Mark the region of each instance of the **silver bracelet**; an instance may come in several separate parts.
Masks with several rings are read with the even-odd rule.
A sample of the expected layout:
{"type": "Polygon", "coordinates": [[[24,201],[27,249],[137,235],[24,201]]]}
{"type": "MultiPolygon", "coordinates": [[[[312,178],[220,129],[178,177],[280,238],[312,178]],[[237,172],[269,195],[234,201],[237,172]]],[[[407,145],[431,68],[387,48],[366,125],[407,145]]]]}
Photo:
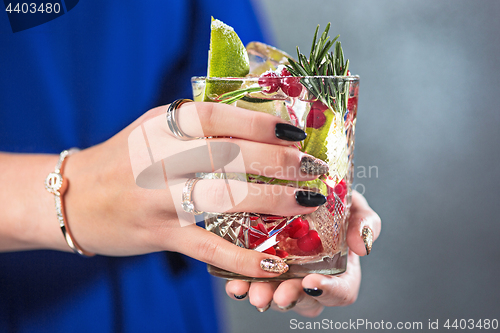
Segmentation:
{"type": "Polygon", "coordinates": [[[62,175],[65,158],[80,150],[76,148],[73,148],[69,150],[65,150],[61,153],[54,172],[49,173],[45,181],[45,187],[49,193],[54,194],[56,211],[59,224],[65,239],[70,248],[76,253],[82,256],[89,257],[96,255],[82,249],[73,237],[66,220],[64,207],[62,198],[68,186],[68,181],[62,175]]]}

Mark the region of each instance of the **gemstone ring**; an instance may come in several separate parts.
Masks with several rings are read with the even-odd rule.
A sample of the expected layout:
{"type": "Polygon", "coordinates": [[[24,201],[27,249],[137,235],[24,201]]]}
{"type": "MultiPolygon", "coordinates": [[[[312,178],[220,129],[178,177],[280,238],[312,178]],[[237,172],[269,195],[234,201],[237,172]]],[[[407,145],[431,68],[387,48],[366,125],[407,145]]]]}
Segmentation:
{"type": "Polygon", "coordinates": [[[199,215],[203,213],[203,211],[199,211],[195,209],[194,204],[192,200],[192,192],[195,185],[201,178],[189,178],[186,182],[183,189],[182,194],[182,207],[185,212],[196,215],[199,215]]]}

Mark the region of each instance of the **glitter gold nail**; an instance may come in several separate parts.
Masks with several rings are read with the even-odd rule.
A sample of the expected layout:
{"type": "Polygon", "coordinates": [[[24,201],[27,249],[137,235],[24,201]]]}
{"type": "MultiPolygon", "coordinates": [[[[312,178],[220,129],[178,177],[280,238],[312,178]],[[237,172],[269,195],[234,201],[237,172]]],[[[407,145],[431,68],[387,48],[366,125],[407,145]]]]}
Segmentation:
{"type": "Polygon", "coordinates": [[[372,248],[373,240],[373,234],[372,229],[366,226],[362,229],[362,233],[361,236],[365,245],[366,253],[368,256],[370,253],[372,248]]]}
{"type": "Polygon", "coordinates": [[[300,171],[311,175],[321,175],[327,173],[329,170],[329,165],[320,159],[316,158],[312,156],[306,155],[301,158],[300,165],[300,171]]]}
{"type": "Polygon", "coordinates": [[[294,301],[287,306],[286,307],[282,307],[278,305],[278,308],[284,311],[286,311],[292,309],[297,303],[297,301],[298,300],[294,301]]]}
{"type": "Polygon", "coordinates": [[[279,259],[275,259],[267,258],[260,261],[260,267],[265,271],[273,273],[277,273],[282,274],[288,271],[289,267],[283,260],[279,259]]]}
{"type": "Polygon", "coordinates": [[[271,304],[271,302],[267,304],[268,305],[262,308],[256,307],[257,311],[260,311],[258,312],[262,313],[266,311],[270,308],[271,304]]]}

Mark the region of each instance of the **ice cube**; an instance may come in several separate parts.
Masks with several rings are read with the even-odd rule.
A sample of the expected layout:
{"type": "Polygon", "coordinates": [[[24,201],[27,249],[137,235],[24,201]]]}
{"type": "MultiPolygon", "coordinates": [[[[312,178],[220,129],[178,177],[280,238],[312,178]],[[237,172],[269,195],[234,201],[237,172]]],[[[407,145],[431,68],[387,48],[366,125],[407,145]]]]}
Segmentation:
{"type": "Polygon", "coordinates": [[[288,64],[288,58],[293,58],[285,52],[267,44],[259,42],[250,42],[246,47],[247,52],[249,57],[250,65],[250,74],[258,76],[265,72],[269,70],[275,70],[280,65],[288,64]]]}

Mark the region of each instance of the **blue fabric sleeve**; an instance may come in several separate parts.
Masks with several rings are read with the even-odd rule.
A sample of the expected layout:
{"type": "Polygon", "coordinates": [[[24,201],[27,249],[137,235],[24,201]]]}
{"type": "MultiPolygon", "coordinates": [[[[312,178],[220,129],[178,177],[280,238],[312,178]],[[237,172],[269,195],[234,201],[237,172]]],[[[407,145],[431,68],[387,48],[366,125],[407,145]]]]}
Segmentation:
{"type": "MultiPolygon", "coordinates": [[[[86,148],[108,139],[150,108],[170,102],[178,98],[191,96],[190,76],[206,74],[211,15],[234,27],[244,42],[264,39],[252,7],[248,1],[212,0],[169,1],[159,0],[138,1],[106,0],[86,0],[78,3],[72,10],[48,23],[13,34],[6,15],[0,15],[0,62],[2,70],[0,78],[0,151],[57,153],[70,147],[86,148]]],[[[73,254],[50,251],[29,251],[0,254],[0,332],[215,332],[223,329],[217,319],[221,315],[214,306],[213,281],[206,271],[205,264],[185,257],[185,267],[177,273],[163,253],[121,258],[102,257],[82,258],[73,254]]]]}

